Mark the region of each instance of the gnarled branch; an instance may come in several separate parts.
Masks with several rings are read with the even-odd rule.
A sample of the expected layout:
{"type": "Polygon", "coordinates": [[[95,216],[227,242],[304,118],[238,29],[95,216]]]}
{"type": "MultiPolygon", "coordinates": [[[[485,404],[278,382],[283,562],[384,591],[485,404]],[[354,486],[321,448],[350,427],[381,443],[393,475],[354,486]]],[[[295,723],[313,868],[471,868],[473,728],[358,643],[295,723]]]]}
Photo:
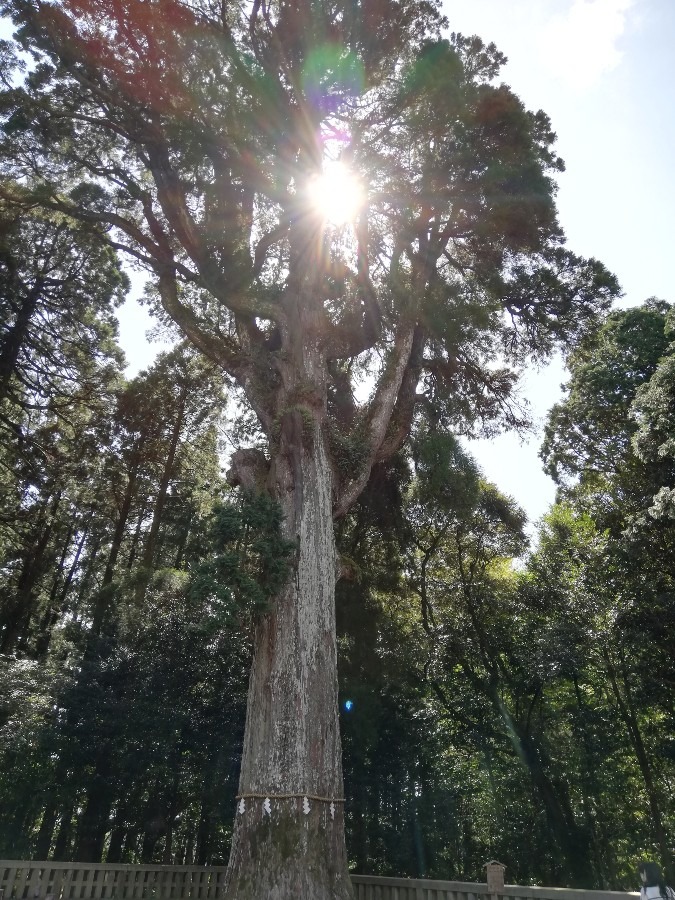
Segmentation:
{"type": "Polygon", "coordinates": [[[399,326],[389,358],[382,372],[376,389],[367,411],[365,432],[367,444],[364,462],[359,471],[340,493],[334,506],[334,516],[339,517],[345,514],[361,493],[367,482],[373,465],[385,440],[387,430],[411,362],[411,358],[417,326],[414,321],[404,319],[399,326]]]}

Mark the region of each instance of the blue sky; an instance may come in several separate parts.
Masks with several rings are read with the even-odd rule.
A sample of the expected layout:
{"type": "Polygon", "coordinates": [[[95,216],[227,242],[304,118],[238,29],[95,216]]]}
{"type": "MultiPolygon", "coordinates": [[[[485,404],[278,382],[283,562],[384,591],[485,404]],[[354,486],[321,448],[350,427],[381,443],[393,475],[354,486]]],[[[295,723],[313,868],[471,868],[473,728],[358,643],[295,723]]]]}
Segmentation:
{"type": "MultiPolygon", "coordinates": [[[[675,210],[675,106],[672,99],[675,82],[675,2],[671,0],[446,0],[445,7],[451,29],[492,41],[510,58],[502,76],[530,108],[546,110],[558,136],[558,150],[568,169],[559,177],[558,204],[561,222],[573,251],[601,259],[617,276],[625,293],[622,305],[637,304],[652,295],[675,301],[675,258],[672,220],[675,210]]],[[[523,444],[514,434],[468,445],[488,477],[525,507],[532,522],[544,513],[554,498],[554,484],[543,474],[537,454],[541,439],[540,432],[523,444]]],[[[559,359],[545,370],[528,372],[523,390],[540,422],[558,397],[565,373],[559,359]]]]}

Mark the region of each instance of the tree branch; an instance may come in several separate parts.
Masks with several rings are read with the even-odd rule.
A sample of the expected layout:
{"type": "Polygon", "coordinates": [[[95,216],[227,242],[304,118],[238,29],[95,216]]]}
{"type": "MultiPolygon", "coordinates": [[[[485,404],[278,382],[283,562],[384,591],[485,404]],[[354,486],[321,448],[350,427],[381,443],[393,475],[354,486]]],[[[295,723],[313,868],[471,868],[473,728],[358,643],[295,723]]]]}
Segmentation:
{"type": "Polygon", "coordinates": [[[334,516],[339,517],[345,514],[358,497],[368,481],[372,467],[378,457],[378,453],[384,442],[387,430],[401,390],[410,362],[417,327],[414,321],[404,319],[399,326],[390,356],[380,376],[379,382],[367,412],[365,430],[367,445],[364,464],[356,475],[339,494],[334,507],[334,516]]]}
{"type": "Polygon", "coordinates": [[[188,339],[206,356],[225,370],[240,385],[264,429],[269,433],[273,423],[273,412],[269,403],[264,401],[264,393],[259,390],[256,379],[256,368],[253,359],[245,353],[230,339],[223,335],[216,336],[204,330],[194,312],[180,300],[174,272],[169,265],[158,270],[159,279],[158,288],[163,308],[176,323],[188,339]]]}
{"type": "Polygon", "coordinates": [[[377,461],[383,461],[394,455],[403,445],[410,432],[418,399],[417,388],[423,361],[424,337],[421,327],[417,326],[415,333],[409,363],[406,369],[385,438],[377,454],[377,461]]]}

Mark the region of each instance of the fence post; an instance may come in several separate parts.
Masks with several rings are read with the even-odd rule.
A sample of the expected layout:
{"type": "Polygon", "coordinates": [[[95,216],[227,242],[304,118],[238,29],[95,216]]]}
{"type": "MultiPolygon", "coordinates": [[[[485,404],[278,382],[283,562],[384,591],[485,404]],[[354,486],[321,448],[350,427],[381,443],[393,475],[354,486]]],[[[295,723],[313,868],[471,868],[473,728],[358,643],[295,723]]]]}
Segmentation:
{"type": "Polygon", "coordinates": [[[505,865],[500,863],[495,860],[493,860],[485,864],[486,872],[487,892],[491,900],[499,900],[499,895],[503,895],[504,889],[504,875],[505,865]]]}

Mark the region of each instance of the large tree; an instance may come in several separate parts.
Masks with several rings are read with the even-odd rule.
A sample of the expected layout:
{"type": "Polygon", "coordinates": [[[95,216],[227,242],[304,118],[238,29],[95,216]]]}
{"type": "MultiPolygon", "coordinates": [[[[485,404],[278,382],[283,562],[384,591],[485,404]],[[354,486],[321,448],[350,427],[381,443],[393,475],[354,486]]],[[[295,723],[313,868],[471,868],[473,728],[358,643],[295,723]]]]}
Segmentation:
{"type": "Polygon", "coordinates": [[[4,0],[0,8],[16,21],[19,46],[34,59],[24,80],[9,79],[2,99],[5,167],[14,178],[6,200],[21,205],[35,202],[83,220],[153,273],[163,308],[190,341],[228,374],[256,415],[263,441],[233,455],[232,481],[264,489],[282,505],[285,537],[296,546],[292,576],[256,625],[237,818],[230,861],[228,898],[346,898],[351,896],[344,845],[334,608],[337,562],[332,523],[358,499],[374,467],[401,448],[418,411],[460,429],[479,421],[522,421],[511,399],[516,369],[529,355],[542,356],[560,339],[576,334],[618,292],[616,282],[598,262],[581,260],[566,249],[554,206],[554,175],[562,169],[547,116],[529,112],[507,86],[494,84],[504,57],[476,38],[441,37],[445,24],[435,0],[219,2],[208,0],[63,0],[4,0]],[[339,159],[340,199],[355,194],[337,215],[323,204],[325,177],[339,159]]]}

